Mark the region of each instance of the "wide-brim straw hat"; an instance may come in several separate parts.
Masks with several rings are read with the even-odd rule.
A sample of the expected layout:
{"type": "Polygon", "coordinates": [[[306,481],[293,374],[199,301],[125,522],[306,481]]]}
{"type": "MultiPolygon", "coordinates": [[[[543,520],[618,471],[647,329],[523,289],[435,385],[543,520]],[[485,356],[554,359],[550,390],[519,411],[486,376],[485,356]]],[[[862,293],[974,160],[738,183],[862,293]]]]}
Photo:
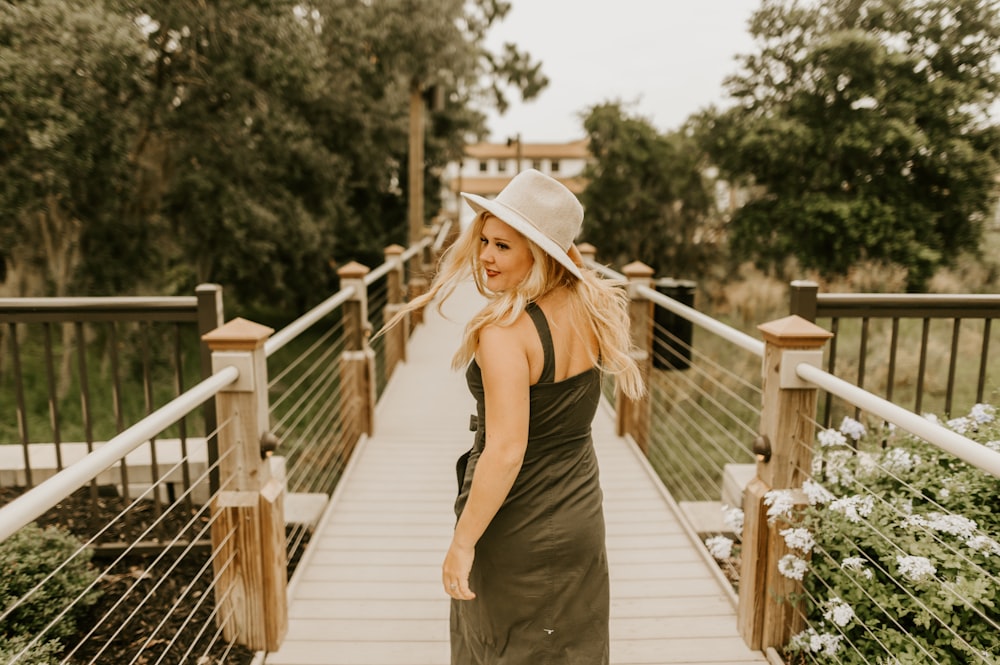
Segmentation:
{"type": "Polygon", "coordinates": [[[493,200],[478,195],[462,192],[462,196],[477,213],[489,212],[533,242],[578,278],[583,278],[580,270],[568,253],[582,225],[584,211],[582,206],[574,194],[559,181],[536,170],[530,169],[517,174],[493,200]]]}

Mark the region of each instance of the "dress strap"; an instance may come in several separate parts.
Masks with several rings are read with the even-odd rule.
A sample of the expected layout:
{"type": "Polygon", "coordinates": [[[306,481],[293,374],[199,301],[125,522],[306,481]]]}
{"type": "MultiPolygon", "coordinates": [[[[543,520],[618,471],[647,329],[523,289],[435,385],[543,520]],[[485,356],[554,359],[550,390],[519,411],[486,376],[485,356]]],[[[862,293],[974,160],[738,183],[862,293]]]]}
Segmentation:
{"type": "Polygon", "coordinates": [[[538,383],[552,383],[555,379],[555,363],[554,350],[551,333],[547,320],[541,308],[534,302],[528,302],[526,309],[534,324],[538,333],[543,349],[543,368],[538,383]]]}

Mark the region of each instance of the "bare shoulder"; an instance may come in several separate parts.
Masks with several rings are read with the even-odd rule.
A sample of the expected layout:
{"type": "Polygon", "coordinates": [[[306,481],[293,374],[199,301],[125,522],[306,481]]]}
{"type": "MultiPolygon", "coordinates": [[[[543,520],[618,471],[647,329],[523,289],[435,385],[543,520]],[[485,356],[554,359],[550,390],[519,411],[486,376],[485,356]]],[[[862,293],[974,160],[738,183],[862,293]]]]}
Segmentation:
{"type": "Polygon", "coordinates": [[[492,324],[484,327],[479,334],[479,342],[476,354],[478,364],[485,369],[489,367],[503,368],[504,366],[519,365],[526,363],[530,352],[531,334],[533,330],[532,324],[527,313],[523,313],[513,324],[506,326],[492,324]]]}
{"type": "Polygon", "coordinates": [[[519,348],[524,350],[528,339],[528,334],[532,329],[529,315],[525,312],[511,325],[502,325],[492,324],[484,326],[479,333],[479,343],[477,353],[477,357],[482,353],[509,352],[519,348]]]}

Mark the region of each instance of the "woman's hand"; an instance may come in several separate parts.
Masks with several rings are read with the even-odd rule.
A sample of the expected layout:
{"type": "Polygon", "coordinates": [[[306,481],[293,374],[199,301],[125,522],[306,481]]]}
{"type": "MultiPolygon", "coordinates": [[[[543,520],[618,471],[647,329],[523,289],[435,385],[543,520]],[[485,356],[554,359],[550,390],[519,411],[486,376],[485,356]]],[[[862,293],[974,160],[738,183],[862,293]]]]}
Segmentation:
{"type": "Polygon", "coordinates": [[[469,577],[475,554],[474,547],[468,547],[460,545],[453,541],[446,555],[442,568],[442,580],[446,592],[453,598],[460,600],[472,600],[477,596],[469,587],[469,577]]]}

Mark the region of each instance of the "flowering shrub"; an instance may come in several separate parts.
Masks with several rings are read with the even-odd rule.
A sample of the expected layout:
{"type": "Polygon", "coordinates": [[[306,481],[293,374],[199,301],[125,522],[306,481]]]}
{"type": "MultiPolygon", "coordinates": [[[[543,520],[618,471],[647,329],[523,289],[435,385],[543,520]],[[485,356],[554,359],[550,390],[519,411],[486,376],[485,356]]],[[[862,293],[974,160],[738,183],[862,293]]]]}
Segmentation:
{"type": "MultiPolygon", "coordinates": [[[[924,442],[891,427],[870,432],[859,422],[847,417],[838,429],[818,433],[811,479],[802,487],[810,504],[792,519],[793,503],[790,491],[774,491],[765,498],[769,519],[788,526],[779,532],[793,552],[778,563],[781,574],[802,580],[808,628],[792,638],[786,654],[792,662],[899,664],[922,663],[1000,663],[1000,480],[924,442]]],[[[994,407],[978,404],[967,416],[949,421],[945,425],[995,450],[1000,450],[1000,428],[994,407]]]]}

